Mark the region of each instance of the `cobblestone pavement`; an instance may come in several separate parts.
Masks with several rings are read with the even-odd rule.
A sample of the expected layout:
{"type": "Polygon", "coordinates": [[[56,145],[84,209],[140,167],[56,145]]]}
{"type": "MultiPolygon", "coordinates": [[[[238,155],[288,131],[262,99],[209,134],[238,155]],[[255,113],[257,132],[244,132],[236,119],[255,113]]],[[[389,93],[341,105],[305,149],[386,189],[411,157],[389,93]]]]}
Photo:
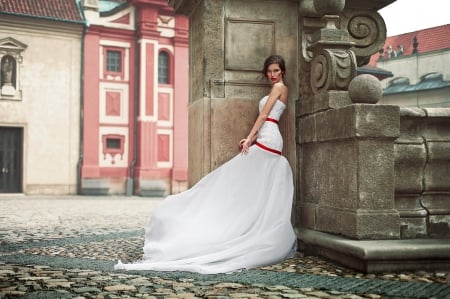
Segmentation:
{"type": "Polygon", "coordinates": [[[371,274],[359,273],[316,257],[305,256],[300,252],[293,258],[277,265],[230,274],[216,275],[204,275],[183,272],[125,271],[114,271],[113,266],[118,259],[128,263],[141,258],[143,239],[143,228],[152,210],[160,203],[162,199],[134,197],[96,197],[76,196],[70,197],[0,196],[0,299],[7,298],[195,298],[370,298],[450,298],[450,273],[445,271],[371,274]]]}

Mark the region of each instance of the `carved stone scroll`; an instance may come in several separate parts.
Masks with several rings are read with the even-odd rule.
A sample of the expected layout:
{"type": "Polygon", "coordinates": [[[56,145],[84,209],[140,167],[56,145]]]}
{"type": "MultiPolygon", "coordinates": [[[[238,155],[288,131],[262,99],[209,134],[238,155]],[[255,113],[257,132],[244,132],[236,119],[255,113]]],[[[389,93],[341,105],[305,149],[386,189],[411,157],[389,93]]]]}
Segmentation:
{"type": "Polygon", "coordinates": [[[357,58],[358,66],[364,65],[368,63],[370,56],[376,53],[383,47],[386,37],[386,26],[384,20],[378,12],[365,10],[366,11],[350,10],[345,10],[341,18],[341,23],[340,28],[348,31],[350,40],[354,45],[352,49],[355,53],[357,58]]]}
{"type": "Polygon", "coordinates": [[[311,85],[314,93],[318,93],[329,90],[346,90],[351,81],[356,75],[356,59],[354,53],[350,50],[341,50],[325,49],[312,59],[311,85]]]}

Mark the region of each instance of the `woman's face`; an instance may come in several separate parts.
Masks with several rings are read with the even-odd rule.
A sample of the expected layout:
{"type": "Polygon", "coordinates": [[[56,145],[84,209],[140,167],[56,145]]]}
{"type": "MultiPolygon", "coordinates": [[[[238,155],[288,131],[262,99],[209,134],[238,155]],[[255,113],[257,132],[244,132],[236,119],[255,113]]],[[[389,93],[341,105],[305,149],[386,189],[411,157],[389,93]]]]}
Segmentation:
{"type": "Polygon", "coordinates": [[[274,63],[276,64],[270,64],[267,70],[266,77],[270,80],[272,84],[282,81],[283,72],[280,67],[278,63],[274,63]]]}

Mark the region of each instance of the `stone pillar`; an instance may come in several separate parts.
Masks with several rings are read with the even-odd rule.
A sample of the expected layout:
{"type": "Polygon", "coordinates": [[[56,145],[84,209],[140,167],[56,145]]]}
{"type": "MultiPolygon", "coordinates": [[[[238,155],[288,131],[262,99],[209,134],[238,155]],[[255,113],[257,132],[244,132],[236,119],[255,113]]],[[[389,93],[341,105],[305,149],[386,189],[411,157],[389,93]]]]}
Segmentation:
{"type": "Polygon", "coordinates": [[[298,125],[299,129],[297,138],[300,149],[300,204],[299,223],[305,228],[346,236],[355,239],[390,239],[399,237],[399,215],[394,209],[394,141],[399,134],[399,107],[374,105],[381,97],[381,85],[374,87],[373,82],[362,81],[354,86],[355,95],[351,101],[347,91],[352,80],[356,75],[358,61],[365,61],[364,57],[373,53],[357,50],[357,46],[362,46],[354,38],[352,28],[357,28],[353,23],[358,21],[358,26],[365,26],[368,40],[372,35],[376,44],[380,44],[377,37],[384,34],[373,34],[383,28],[385,33],[384,22],[373,12],[365,13],[363,17],[349,7],[350,3],[344,6],[344,1],[315,1],[314,6],[310,6],[311,1],[300,1],[303,16],[302,23],[304,31],[303,65],[309,81],[305,80],[299,105],[298,125]],[[373,95],[366,89],[373,89],[373,95]],[[365,92],[358,93],[363,88],[365,92]]]}
{"type": "Polygon", "coordinates": [[[247,135],[257,115],[257,105],[259,100],[269,92],[270,84],[262,79],[260,71],[265,58],[272,54],[280,54],[285,58],[287,65],[287,83],[290,89],[288,108],[282,118],[280,125],[285,143],[283,152],[290,162],[295,172],[296,157],[295,142],[295,103],[298,96],[297,56],[298,38],[298,2],[285,0],[274,1],[216,0],[169,0],[169,4],[173,6],[176,13],[189,15],[190,59],[189,142],[189,185],[193,184],[206,174],[239,153],[238,146],[239,140],[247,135]]]}

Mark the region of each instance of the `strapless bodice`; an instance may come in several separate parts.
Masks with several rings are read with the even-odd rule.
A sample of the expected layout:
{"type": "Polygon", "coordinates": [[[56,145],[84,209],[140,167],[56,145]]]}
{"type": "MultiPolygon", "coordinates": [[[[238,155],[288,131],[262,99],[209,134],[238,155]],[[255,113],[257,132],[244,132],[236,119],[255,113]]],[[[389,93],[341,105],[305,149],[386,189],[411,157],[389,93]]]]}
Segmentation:
{"type": "MultiPolygon", "coordinates": [[[[277,120],[278,122],[282,114],[286,107],[286,103],[285,105],[281,100],[277,100],[274,105],[271,111],[270,112],[268,117],[277,120]]],[[[261,112],[268,99],[268,96],[265,96],[260,100],[259,105],[259,112],[261,112]]]]}
{"type": "MultiPolygon", "coordinates": [[[[286,104],[279,100],[277,100],[271,110],[268,116],[268,120],[262,125],[258,132],[257,143],[261,144],[277,152],[281,153],[283,145],[282,137],[277,123],[286,107],[286,104]]],[[[268,99],[267,95],[260,100],[259,105],[259,111],[261,112],[268,99]]]]}

